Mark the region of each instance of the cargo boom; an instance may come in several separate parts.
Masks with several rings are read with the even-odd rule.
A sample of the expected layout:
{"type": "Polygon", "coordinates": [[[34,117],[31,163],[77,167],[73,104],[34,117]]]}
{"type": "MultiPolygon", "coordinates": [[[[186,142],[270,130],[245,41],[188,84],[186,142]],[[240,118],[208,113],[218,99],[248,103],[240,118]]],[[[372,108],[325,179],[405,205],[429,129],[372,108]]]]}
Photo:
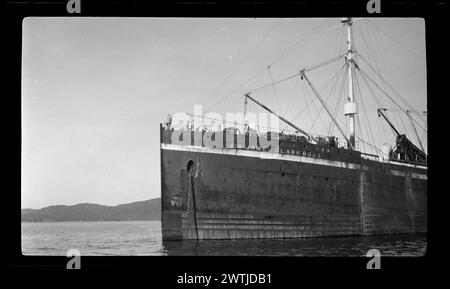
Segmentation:
{"type": "MultiPolygon", "coordinates": [[[[219,129],[214,132],[200,128],[189,127],[174,129],[169,121],[160,127],[162,230],[163,240],[204,239],[279,238],[363,235],[427,232],[427,157],[413,122],[421,150],[396,129],[385,113],[388,109],[378,108],[378,115],[384,118],[396,134],[396,145],[394,150],[388,146],[383,146],[378,156],[357,150],[355,120],[358,116],[354,83],[358,79],[354,76],[359,72],[367,83],[373,80],[362,69],[356,58],[364,60],[363,56],[354,49],[352,27],[355,21],[350,18],[343,18],[340,23],[347,31],[346,53],[322,64],[300,70],[297,75],[305,80],[346,141],[344,146],[338,144],[335,137],[314,137],[263,104],[248,92],[245,96],[245,115],[249,99],[296,130],[294,134],[277,133],[276,148],[270,150],[254,145],[262,143],[262,134],[248,129],[240,131],[233,128],[219,129]],[[348,95],[343,114],[348,118],[349,135],[347,136],[332,111],[307,76],[309,71],[341,59],[345,60],[344,66],[348,76],[348,95]],[[205,141],[205,133],[211,139],[223,139],[223,145],[211,146],[209,141],[205,141]]],[[[408,111],[400,107],[387,92],[375,84],[380,93],[386,96],[413,120],[408,111]]]]}
{"type": "Polygon", "coordinates": [[[357,151],[292,140],[280,140],[280,153],[276,153],[233,147],[218,149],[199,146],[189,145],[171,144],[171,137],[174,132],[161,126],[162,235],[164,240],[199,239],[276,238],[308,237],[350,235],[361,235],[427,232],[427,168],[422,166],[414,166],[399,162],[382,162],[366,157],[357,151]]]}

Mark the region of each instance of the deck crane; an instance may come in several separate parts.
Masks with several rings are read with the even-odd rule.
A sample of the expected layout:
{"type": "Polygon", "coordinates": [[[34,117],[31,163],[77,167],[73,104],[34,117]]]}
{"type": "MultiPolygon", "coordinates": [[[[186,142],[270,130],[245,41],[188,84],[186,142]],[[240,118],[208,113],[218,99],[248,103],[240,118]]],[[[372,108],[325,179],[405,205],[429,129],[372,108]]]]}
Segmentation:
{"type": "Polygon", "coordinates": [[[385,112],[388,110],[385,108],[378,108],[377,111],[379,117],[383,117],[392,129],[396,135],[396,145],[394,149],[390,154],[389,158],[392,160],[407,161],[411,161],[419,163],[426,163],[427,157],[424,151],[420,149],[409,140],[406,136],[406,134],[401,134],[395,127],[383,111],[385,112]]]}

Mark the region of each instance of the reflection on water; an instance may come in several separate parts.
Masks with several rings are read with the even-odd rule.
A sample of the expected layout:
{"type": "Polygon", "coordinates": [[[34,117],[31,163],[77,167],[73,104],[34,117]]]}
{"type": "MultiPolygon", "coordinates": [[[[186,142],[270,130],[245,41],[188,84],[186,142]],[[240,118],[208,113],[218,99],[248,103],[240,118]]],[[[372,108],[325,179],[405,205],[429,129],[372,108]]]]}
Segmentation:
{"type": "Polygon", "coordinates": [[[72,222],[40,223],[22,223],[22,252],[26,255],[65,255],[68,249],[78,249],[82,255],[169,255],[258,256],[364,256],[369,249],[378,249],[383,256],[422,256],[426,251],[426,234],[393,235],[362,237],[358,236],[297,239],[281,239],[269,240],[265,239],[251,240],[210,240],[198,241],[192,240],[163,242],[161,236],[161,223],[157,221],[135,221],[131,222],[72,222]]]}
{"type": "Polygon", "coordinates": [[[358,257],[365,256],[368,250],[372,249],[376,249],[380,251],[382,256],[423,256],[426,252],[426,234],[405,234],[401,235],[365,236],[315,238],[295,239],[284,239],[268,240],[264,239],[252,240],[210,240],[198,241],[194,240],[176,241],[164,241],[162,253],[169,255],[211,255],[244,256],[312,256],[335,257],[358,257]]]}

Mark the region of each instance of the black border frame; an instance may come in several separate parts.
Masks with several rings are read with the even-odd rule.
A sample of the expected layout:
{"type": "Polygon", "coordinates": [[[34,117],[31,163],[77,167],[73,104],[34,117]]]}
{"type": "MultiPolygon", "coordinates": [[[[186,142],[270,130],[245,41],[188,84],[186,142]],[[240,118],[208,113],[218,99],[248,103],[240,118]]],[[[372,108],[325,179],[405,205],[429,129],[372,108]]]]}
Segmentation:
{"type": "Polygon", "coordinates": [[[445,40],[446,35],[444,27],[448,13],[448,0],[430,1],[400,2],[381,0],[381,14],[369,14],[366,9],[367,0],[358,1],[332,0],[318,1],[308,0],[258,1],[160,1],[156,3],[138,0],[132,2],[116,1],[81,0],[81,14],[68,14],[66,10],[67,0],[53,3],[34,1],[25,2],[11,1],[2,4],[2,22],[7,34],[2,46],[7,49],[3,55],[7,62],[6,74],[2,74],[8,90],[2,96],[6,112],[3,126],[6,130],[3,142],[8,148],[2,152],[7,157],[6,184],[2,190],[2,219],[7,228],[2,233],[1,238],[3,253],[0,259],[0,268],[15,271],[95,271],[111,270],[115,272],[133,271],[145,272],[145,276],[176,286],[176,275],[184,273],[230,273],[234,272],[251,273],[272,273],[272,285],[283,284],[290,281],[297,282],[299,275],[309,275],[301,272],[326,271],[330,272],[355,271],[366,276],[368,271],[380,271],[365,269],[368,258],[283,257],[187,257],[167,256],[145,257],[141,256],[127,257],[81,257],[82,270],[65,270],[68,257],[25,256],[21,254],[21,109],[21,72],[22,22],[25,17],[32,16],[73,17],[98,17],[109,16],[132,17],[335,17],[351,16],[356,17],[424,17],[426,29],[427,79],[429,143],[428,236],[427,253],[422,257],[381,257],[382,271],[407,272],[420,270],[433,271],[447,271],[449,267],[446,261],[448,240],[446,236],[448,195],[446,181],[446,168],[441,166],[447,164],[448,154],[445,140],[445,104],[446,92],[444,88],[446,67],[444,61],[448,46],[445,40]]]}

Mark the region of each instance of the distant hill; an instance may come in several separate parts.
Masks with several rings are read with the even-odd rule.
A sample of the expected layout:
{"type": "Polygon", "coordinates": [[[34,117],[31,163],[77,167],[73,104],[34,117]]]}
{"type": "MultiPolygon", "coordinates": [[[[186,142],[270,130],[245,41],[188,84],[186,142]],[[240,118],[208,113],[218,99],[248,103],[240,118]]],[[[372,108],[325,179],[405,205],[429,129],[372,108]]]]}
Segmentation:
{"type": "Polygon", "coordinates": [[[22,209],[21,214],[22,222],[47,222],[70,221],[120,221],[143,220],[160,220],[160,214],[161,210],[160,205],[160,198],[143,201],[123,204],[115,206],[107,206],[87,203],[83,203],[71,206],[59,205],[46,207],[41,209],[22,209]]]}

